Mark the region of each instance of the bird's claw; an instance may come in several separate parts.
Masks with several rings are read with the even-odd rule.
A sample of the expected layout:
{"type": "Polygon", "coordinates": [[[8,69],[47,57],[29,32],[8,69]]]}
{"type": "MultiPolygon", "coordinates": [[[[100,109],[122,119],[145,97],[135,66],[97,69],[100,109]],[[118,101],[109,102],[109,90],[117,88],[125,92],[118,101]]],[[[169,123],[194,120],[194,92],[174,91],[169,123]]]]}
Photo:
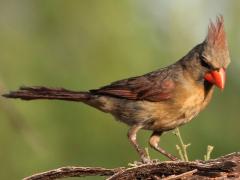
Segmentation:
{"type": "Polygon", "coordinates": [[[161,161],[157,159],[152,159],[152,160],[148,158],[140,158],[143,160],[139,161],[135,161],[132,163],[127,164],[131,167],[137,167],[142,165],[151,164],[159,163],[161,161]]]}
{"type": "Polygon", "coordinates": [[[128,163],[128,166],[133,167],[137,167],[144,164],[144,163],[139,161],[135,161],[132,163],[128,163]]]}

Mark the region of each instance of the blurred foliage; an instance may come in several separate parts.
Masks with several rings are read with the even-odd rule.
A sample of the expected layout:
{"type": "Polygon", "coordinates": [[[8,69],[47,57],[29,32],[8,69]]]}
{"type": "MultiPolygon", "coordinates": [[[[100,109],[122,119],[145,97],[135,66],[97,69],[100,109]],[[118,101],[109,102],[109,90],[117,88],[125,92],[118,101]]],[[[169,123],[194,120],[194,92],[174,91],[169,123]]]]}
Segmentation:
{"type": "MultiPolygon", "coordinates": [[[[190,153],[190,159],[202,158],[208,144],[214,145],[213,157],[239,150],[240,123],[239,118],[240,96],[239,92],[240,86],[239,78],[240,64],[237,57],[239,57],[240,27],[239,10],[240,2],[235,0],[192,1],[188,0],[179,1],[175,0],[147,0],[96,1],[91,0],[85,1],[43,0],[39,1],[21,0],[0,0],[0,64],[1,93],[18,88],[21,85],[42,85],[54,87],[63,87],[75,90],[85,90],[99,87],[116,80],[145,73],[170,64],[179,59],[193,47],[204,39],[210,18],[214,20],[216,16],[220,14],[224,15],[226,29],[228,36],[232,62],[228,70],[227,85],[223,93],[216,89],[214,98],[209,107],[189,124],[181,128],[183,137],[186,142],[191,142],[190,153]]],[[[18,179],[36,172],[67,165],[95,166],[114,167],[123,166],[137,159],[137,155],[126,138],[127,126],[115,121],[110,115],[102,113],[94,109],[78,103],[54,101],[36,101],[30,102],[0,98],[0,154],[1,168],[0,179],[18,179]]],[[[162,137],[161,145],[170,152],[177,154],[175,147],[177,141],[175,136],[170,132],[162,137]]],[[[143,146],[147,146],[147,139],[151,132],[142,131],[138,137],[143,146]]],[[[150,155],[154,158],[164,159],[161,155],[151,150],[150,155]]]]}

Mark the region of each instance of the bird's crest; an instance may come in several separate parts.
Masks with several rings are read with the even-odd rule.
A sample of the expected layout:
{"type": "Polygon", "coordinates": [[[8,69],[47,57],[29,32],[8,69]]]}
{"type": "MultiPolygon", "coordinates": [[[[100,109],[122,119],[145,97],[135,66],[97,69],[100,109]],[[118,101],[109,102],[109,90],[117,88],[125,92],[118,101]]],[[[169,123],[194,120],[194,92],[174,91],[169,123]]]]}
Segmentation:
{"type": "Polygon", "coordinates": [[[223,16],[218,16],[216,21],[214,24],[211,20],[209,27],[208,28],[208,33],[206,38],[203,44],[204,44],[204,50],[202,55],[206,58],[206,61],[213,65],[213,67],[219,68],[222,67],[226,68],[229,65],[230,61],[228,46],[226,34],[224,28],[224,21],[223,16]]]}
{"type": "Polygon", "coordinates": [[[208,28],[208,32],[207,36],[206,41],[208,45],[213,47],[214,48],[222,49],[223,50],[227,49],[227,43],[226,36],[224,28],[224,21],[223,16],[219,16],[218,18],[217,16],[216,24],[215,24],[211,21],[210,20],[210,24],[208,28]]]}

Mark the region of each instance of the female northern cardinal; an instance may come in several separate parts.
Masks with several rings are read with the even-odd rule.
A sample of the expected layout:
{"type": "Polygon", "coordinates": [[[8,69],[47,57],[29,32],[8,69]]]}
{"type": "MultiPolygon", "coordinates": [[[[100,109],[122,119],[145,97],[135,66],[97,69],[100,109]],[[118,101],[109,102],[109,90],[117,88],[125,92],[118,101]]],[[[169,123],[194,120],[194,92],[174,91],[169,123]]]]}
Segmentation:
{"type": "Polygon", "coordinates": [[[145,152],[138,144],[136,138],[137,132],[141,129],[152,130],[153,132],[149,141],[151,147],[173,160],[177,160],[174,156],[162,149],[159,145],[160,136],[164,131],[168,131],[180,126],[188,122],[207,106],[210,100],[214,89],[214,84],[221,89],[225,88],[226,70],[230,62],[228,47],[224,27],[223,16],[217,18],[216,24],[211,22],[208,28],[208,33],[206,39],[200,44],[195,47],[185,56],[175,63],[167,67],[148,73],[144,75],[114,82],[112,84],[86,92],[79,92],[62,89],[57,89],[42,87],[21,87],[18,91],[14,91],[4,95],[6,98],[20,98],[24,100],[43,99],[55,99],[73,101],[79,101],[94,107],[104,112],[110,113],[119,120],[127,124],[131,127],[128,133],[129,140],[140,155],[142,162],[149,162],[145,152]]]}

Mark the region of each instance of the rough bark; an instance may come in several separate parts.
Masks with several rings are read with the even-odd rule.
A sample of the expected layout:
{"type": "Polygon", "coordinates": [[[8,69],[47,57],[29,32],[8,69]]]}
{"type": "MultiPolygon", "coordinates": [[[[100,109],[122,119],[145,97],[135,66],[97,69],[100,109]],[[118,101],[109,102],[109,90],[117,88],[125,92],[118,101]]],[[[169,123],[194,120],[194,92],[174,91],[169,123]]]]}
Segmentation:
{"type": "Polygon", "coordinates": [[[177,162],[170,161],[162,162],[154,162],[150,164],[144,164],[133,167],[125,167],[110,169],[103,168],[97,167],[64,167],[40,173],[24,178],[24,180],[50,180],[63,178],[68,177],[75,177],[98,176],[105,176],[109,180],[135,180],[133,179],[142,180],[140,179],[152,180],[165,179],[163,180],[186,179],[194,180],[201,179],[240,179],[240,152],[226,155],[213,160],[205,161],[197,161],[199,160],[188,162],[179,161],[177,162]]]}

